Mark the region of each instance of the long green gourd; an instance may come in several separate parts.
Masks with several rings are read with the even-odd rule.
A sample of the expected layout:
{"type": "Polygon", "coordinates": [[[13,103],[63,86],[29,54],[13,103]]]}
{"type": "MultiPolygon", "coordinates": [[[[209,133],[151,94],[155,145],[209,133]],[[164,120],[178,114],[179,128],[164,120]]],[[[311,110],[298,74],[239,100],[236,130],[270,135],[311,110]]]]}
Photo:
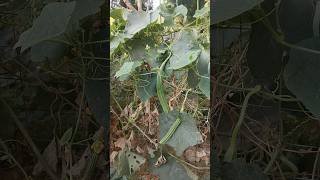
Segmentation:
{"type": "MultiPolygon", "coordinates": [[[[156,82],[157,93],[161,106],[164,112],[167,113],[169,112],[169,106],[166,100],[164,91],[163,87],[162,78],[164,70],[164,68],[167,62],[170,58],[172,54],[170,51],[170,54],[164,61],[161,65],[157,72],[157,84],[156,82]]],[[[181,119],[178,117],[174,123],[173,123],[168,131],[165,135],[160,141],[160,144],[165,144],[172,136],[178,127],[181,123],[181,119]]]]}

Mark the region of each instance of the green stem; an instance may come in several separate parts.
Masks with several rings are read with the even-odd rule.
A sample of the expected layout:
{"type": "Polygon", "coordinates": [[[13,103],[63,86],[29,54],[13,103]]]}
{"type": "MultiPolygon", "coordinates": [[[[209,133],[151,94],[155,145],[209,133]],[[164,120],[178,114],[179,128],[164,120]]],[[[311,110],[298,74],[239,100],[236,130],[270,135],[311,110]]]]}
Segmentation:
{"type": "Polygon", "coordinates": [[[231,142],[230,140],[230,145],[224,157],[224,161],[229,162],[231,162],[233,159],[236,148],[236,143],[239,131],[242,124],[244,120],[245,114],[248,104],[250,97],[255,94],[261,90],[261,86],[259,85],[255,86],[246,96],[241,110],[239,119],[232,133],[231,142]]]}

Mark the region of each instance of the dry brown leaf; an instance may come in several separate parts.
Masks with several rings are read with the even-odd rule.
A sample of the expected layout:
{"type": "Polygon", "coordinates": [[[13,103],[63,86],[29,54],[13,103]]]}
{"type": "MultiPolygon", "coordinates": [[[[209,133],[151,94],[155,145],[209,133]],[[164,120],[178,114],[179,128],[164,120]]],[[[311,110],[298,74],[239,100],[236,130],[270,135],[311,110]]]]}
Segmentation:
{"type": "Polygon", "coordinates": [[[119,138],[116,142],[114,142],[115,147],[117,147],[123,149],[125,147],[127,140],[126,139],[122,137],[123,138],[119,138]]]}
{"type": "MultiPolygon", "coordinates": [[[[42,155],[43,155],[43,157],[47,162],[48,164],[54,172],[57,172],[57,165],[58,161],[57,152],[57,144],[55,139],[55,137],[45,149],[42,155]]],[[[39,175],[43,170],[43,168],[40,162],[38,162],[34,167],[33,171],[33,175],[39,175]]]]}
{"type": "Polygon", "coordinates": [[[115,159],[119,153],[118,151],[113,151],[110,155],[110,160],[111,166],[115,161],[115,159]]]}
{"type": "Polygon", "coordinates": [[[198,156],[197,158],[196,151],[192,148],[188,149],[185,151],[185,156],[187,160],[187,161],[192,162],[199,162],[201,160],[198,156]]]}
{"type": "Polygon", "coordinates": [[[144,150],[138,146],[137,145],[136,149],[138,153],[143,154],[144,152],[144,150]]]}
{"type": "Polygon", "coordinates": [[[71,167],[71,174],[75,176],[80,176],[83,171],[84,169],[85,171],[85,168],[88,161],[89,163],[89,159],[91,155],[91,152],[89,147],[88,146],[77,163],[71,167]]]}

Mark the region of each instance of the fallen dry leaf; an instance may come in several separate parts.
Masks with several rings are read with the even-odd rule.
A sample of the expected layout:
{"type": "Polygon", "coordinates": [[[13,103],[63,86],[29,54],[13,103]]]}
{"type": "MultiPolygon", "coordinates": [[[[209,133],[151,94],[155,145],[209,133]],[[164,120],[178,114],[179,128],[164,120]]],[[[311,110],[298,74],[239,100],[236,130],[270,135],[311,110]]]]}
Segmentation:
{"type": "Polygon", "coordinates": [[[125,147],[127,140],[126,139],[122,137],[123,138],[119,138],[116,142],[114,142],[115,147],[117,147],[123,149],[125,147]]]}
{"type": "MultiPolygon", "coordinates": [[[[43,157],[47,162],[48,164],[55,173],[57,170],[58,157],[57,156],[57,144],[55,139],[55,137],[45,149],[42,155],[43,155],[43,157]]],[[[34,167],[33,171],[33,175],[39,175],[43,170],[43,168],[40,162],[38,162],[34,167]]]]}

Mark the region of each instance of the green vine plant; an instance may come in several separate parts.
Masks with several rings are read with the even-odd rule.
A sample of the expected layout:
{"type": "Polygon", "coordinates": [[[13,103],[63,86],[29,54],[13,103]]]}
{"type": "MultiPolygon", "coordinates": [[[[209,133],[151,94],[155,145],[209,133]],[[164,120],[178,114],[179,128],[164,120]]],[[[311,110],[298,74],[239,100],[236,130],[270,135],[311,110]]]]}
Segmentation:
{"type": "MultiPolygon", "coordinates": [[[[147,161],[153,163],[150,167],[150,171],[154,174],[159,175],[161,179],[173,179],[167,176],[177,169],[177,167],[185,169],[180,178],[189,178],[190,169],[195,170],[199,169],[188,163],[181,158],[182,154],[187,148],[201,143],[203,140],[202,136],[197,126],[197,121],[203,121],[206,119],[198,119],[186,106],[186,101],[191,97],[197,97],[200,101],[201,106],[204,106],[206,110],[202,112],[208,114],[208,106],[210,95],[210,84],[209,76],[210,72],[209,33],[210,14],[209,1],[203,2],[201,7],[198,0],[195,11],[191,11],[191,6],[186,3],[185,5],[179,3],[179,1],[173,3],[168,1],[161,4],[160,7],[156,8],[151,11],[131,11],[124,8],[112,8],[110,14],[110,27],[111,31],[110,40],[111,62],[111,79],[116,83],[120,83],[119,87],[125,87],[125,91],[133,94],[133,99],[122,102],[125,106],[127,101],[132,101],[134,106],[154,99],[160,113],[159,122],[160,136],[156,145],[157,157],[152,158],[147,161]],[[169,102],[173,92],[174,88],[171,84],[173,81],[183,87],[182,94],[184,97],[180,104],[173,107],[169,102]],[[158,168],[154,168],[154,164],[159,164],[158,168]],[[181,111],[175,111],[178,107],[181,111]]],[[[130,159],[118,156],[117,167],[122,169],[130,165],[130,159]]],[[[131,178],[135,175],[133,171],[117,171],[115,179],[123,177],[131,178]]],[[[121,101],[119,104],[121,93],[116,89],[112,89],[112,94],[117,104],[121,109],[121,101]]],[[[142,131],[135,122],[130,121],[129,123],[136,127],[141,133],[142,131]]],[[[134,162],[133,167],[141,166],[143,164],[135,164],[134,162]]],[[[149,140],[148,134],[142,133],[149,140]]],[[[206,170],[208,170],[208,167],[199,167],[206,170]]]]}

